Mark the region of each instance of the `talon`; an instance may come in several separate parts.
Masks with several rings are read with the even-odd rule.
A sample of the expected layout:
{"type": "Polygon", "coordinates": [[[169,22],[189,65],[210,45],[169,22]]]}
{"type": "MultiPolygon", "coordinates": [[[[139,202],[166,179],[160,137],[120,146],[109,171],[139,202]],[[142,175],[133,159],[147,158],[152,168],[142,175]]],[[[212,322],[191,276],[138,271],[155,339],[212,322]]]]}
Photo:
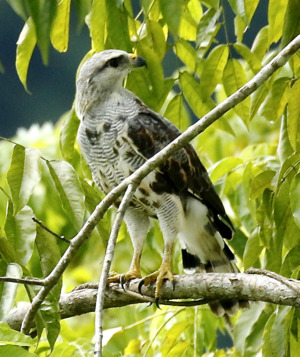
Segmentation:
{"type": "Polygon", "coordinates": [[[173,291],[175,291],[175,280],[173,278],[172,283],[173,291]]]}
{"type": "Polygon", "coordinates": [[[155,303],[158,309],[161,309],[159,303],[159,299],[157,296],[155,299],[155,303]]]}
{"type": "Polygon", "coordinates": [[[139,282],[138,287],[138,292],[141,294],[139,295],[143,295],[142,291],[141,290],[144,284],[144,279],[143,279],[139,282]]]}
{"type": "Polygon", "coordinates": [[[126,291],[125,288],[125,283],[126,283],[124,274],[121,274],[120,277],[120,284],[124,292],[126,291]]]}

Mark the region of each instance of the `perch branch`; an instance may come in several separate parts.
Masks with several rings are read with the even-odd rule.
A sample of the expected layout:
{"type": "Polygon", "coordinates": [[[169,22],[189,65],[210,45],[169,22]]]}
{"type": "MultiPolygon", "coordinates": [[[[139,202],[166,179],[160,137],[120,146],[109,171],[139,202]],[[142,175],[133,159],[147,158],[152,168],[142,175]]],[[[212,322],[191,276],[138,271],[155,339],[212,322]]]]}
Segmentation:
{"type": "Polygon", "coordinates": [[[141,180],[163,162],[175,151],[184,146],[224,114],[246,98],[264,83],[276,70],[284,65],[289,59],[300,47],[300,34],[295,39],[288,44],[277,56],[266,65],[247,83],[208,113],[195,124],[190,127],[181,135],[149,160],[130,176],[124,180],[115,188],[102,200],[83,227],[72,240],[70,245],[54,269],[45,280],[45,285],[35,297],[32,302],[31,307],[24,318],[22,326],[22,332],[28,334],[33,319],[38,309],[48,294],[59,279],[69,264],[76,254],[81,245],[87,240],[91,233],[106,211],[111,205],[125,190],[130,184],[134,183],[138,185],[141,180]]]}
{"type": "MultiPolygon", "coordinates": [[[[175,276],[175,290],[173,290],[173,285],[168,280],[163,286],[163,295],[159,305],[187,306],[198,305],[214,300],[235,298],[256,301],[260,301],[300,308],[300,281],[293,280],[293,289],[286,284],[287,278],[281,277],[281,281],[265,275],[239,273],[235,274],[231,273],[204,273],[196,274],[175,276]]],[[[62,294],[60,300],[60,310],[61,318],[63,319],[95,311],[97,295],[97,284],[93,283],[83,285],[66,294],[62,294]],[[84,288],[87,286],[91,288],[84,288]]],[[[154,286],[143,286],[144,297],[138,293],[138,285],[141,279],[136,279],[125,284],[126,289],[125,293],[119,284],[109,284],[105,290],[104,295],[104,308],[106,309],[140,303],[148,303],[154,301],[154,286]]],[[[12,310],[5,320],[13,329],[20,330],[22,321],[24,317],[30,308],[30,303],[24,304],[12,310]]],[[[33,321],[29,326],[32,327],[33,321]]]]}

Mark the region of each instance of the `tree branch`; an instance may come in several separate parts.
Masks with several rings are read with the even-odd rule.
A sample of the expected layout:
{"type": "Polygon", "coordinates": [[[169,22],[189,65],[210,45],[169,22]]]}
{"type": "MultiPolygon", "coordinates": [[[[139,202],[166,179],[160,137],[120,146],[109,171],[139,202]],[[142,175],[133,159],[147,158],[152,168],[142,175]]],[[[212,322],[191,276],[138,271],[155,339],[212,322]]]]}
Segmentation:
{"type": "MultiPolygon", "coordinates": [[[[240,273],[235,274],[231,273],[204,273],[196,274],[175,276],[175,291],[171,282],[167,281],[162,287],[163,295],[159,305],[187,306],[194,305],[201,305],[209,301],[234,298],[255,301],[260,301],[300,308],[300,281],[285,278],[281,276],[280,281],[276,278],[264,275],[240,273]],[[286,282],[293,285],[292,287],[288,286],[286,282]]],[[[104,294],[104,309],[117,307],[121,307],[132,304],[155,302],[155,286],[143,286],[143,297],[138,292],[138,285],[141,279],[135,279],[126,284],[126,289],[127,293],[123,291],[119,284],[109,284],[104,294]]],[[[97,284],[85,284],[66,294],[62,294],[60,300],[60,308],[61,318],[63,319],[95,311],[97,295],[97,284]]],[[[12,310],[5,320],[13,329],[20,330],[22,321],[30,307],[29,303],[24,304],[19,307],[12,310]]]]}
{"type": "Polygon", "coordinates": [[[150,159],[134,173],[126,179],[114,189],[102,200],[83,227],[72,240],[70,245],[55,268],[45,280],[45,285],[36,296],[33,300],[31,307],[24,319],[22,326],[22,332],[28,334],[32,320],[41,304],[50,291],[57,282],[81,246],[89,236],[106,211],[111,205],[124,191],[130,184],[138,185],[141,180],[163,162],[175,151],[184,146],[224,114],[246,98],[264,83],[276,70],[284,65],[289,59],[300,47],[300,34],[295,39],[288,44],[276,57],[266,65],[247,83],[202,118],[195,124],[190,127],[181,135],[166,147],[150,159]]]}

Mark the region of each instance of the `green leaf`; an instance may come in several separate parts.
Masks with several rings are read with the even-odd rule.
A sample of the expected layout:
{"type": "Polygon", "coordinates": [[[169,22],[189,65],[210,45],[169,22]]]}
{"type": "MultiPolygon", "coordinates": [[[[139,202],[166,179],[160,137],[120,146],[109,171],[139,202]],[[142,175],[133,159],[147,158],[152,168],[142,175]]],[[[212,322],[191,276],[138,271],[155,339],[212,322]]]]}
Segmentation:
{"type": "Polygon", "coordinates": [[[29,64],[34,49],[37,41],[36,37],[35,28],[33,22],[30,17],[25,24],[21,32],[17,42],[16,65],[16,69],[20,80],[26,90],[27,90],[27,76],[29,64]]]}
{"type": "Polygon", "coordinates": [[[299,0],[288,0],[288,2],[284,20],[284,22],[282,38],[280,47],[283,48],[295,38],[300,32],[300,17],[299,4],[299,0]]]}
{"type": "Polygon", "coordinates": [[[7,1],[14,11],[26,22],[28,15],[26,9],[26,0],[7,0],[7,1]]]}
{"type": "Polygon", "coordinates": [[[299,102],[300,94],[300,80],[297,80],[289,90],[288,95],[288,107],[287,126],[287,130],[289,138],[290,143],[293,148],[294,152],[300,152],[300,100],[299,102]]]}
{"type": "Polygon", "coordinates": [[[182,11],[183,9],[184,0],[171,1],[167,0],[159,0],[159,1],[161,12],[165,21],[170,29],[173,33],[173,34],[177,35],[180,23],[182,11]]]}
{"type": "Polygon", "coordinates": [[[250,23],[252,18],[256,10],[258,5],[260,2],[260,0],[244,0],[245,4],[246,16],[248,20],[249,25],[250,23]]]}
{"type": "Polygon", "coordinates": [[[182,39],[179,39],[176,43],[174,47],[174,50],[176,54],[184,64],[188,67],[194,72],[196,68],[196,52],[194,48],[186,41],[182,39]]]}
{"type": "Polygon", "coordinates": [[[281,116],[287,103],[288,95],[288,90],[289,78],[285,77],[281,77],[274,82],[271,89],[260,109],[259,114],[263,116],[268,120],[273,122],[281,116]]]}
{"type": "Polygon", "coordinates": [[[174,344],[184,330],[190,325],[190,321],[180,321],[176,323],[167,331],[165,338],[164,343],[161,350],[163,356],[165,356],[169,355],[169,353],[174,344]]]}
{"type": "Polygon", "coordinates": [[[256,37],[251,48],[251,52],[257,57],[259,61],[261,61],[266,53],[269,47],[268,40],[268,26],[264,26],[266,27],[261,28],[256,37]]]}
{"type": "Polygon", "coordinates": [[[295,175],[291,183],[290,192],[290,202],[292,214],[296,224],[300,229],[300,173],[296,174],[298,175],[295,175]]]}
{"type": "Polygon", "coordinates": [[[183,39],[191,41],[195,41],[196,40],[197,30],[197,22],[194,18],[192,14],[187,6],[185,6],[182,12],[180,20],[180,23],[178,31],[179,37],[183,39]]]}
{"type": "MultiPolygon", "coordinates": [[[[286,255],[283,262],[280,272],[280,274],[286,277],[291,277],[294,271],[298,269],[300,267],[299,266],[300,244],[292,248],[286,255]]],[[[298,278],[297,276],[296,279],[298,278]]]]}
{"type": "Polygon", "coordinates": [[[93,1],[92,6],[90,18],[90,24],[88,23],[90,28],[90,32],[92,40],[92,48],[95,52],[99,52],[105,49],[106,33],[106,0],[99,0],[97,1],[93,1]]]}
{"type": "Polygon", "coordinates": [[[69,36],[69,30],[70,10],[71,0],[63,0],[58,2],[57,7],[56,14],[52,25],[51,32],[51,41],[53,46],[57,51],[62,52],[66,52],[68,48],[69,36]]]}
{"type": "Polygon", "coordinates": [[[240,16],[236,16],[234,19],[234,30],[236,38],[236,41],[241,43],[243,40],[244,32],[245,34],[247,26],[244,21],[240,16]]]}
{"type": "Polygon", "coordinates": [[[222,12],[222,8],[220,6],[217,11],[211,8],[204,13],[198,25],[196,42],[198,55],[202,58],[213,41],[221,25],[217,23],[222,12]]]}
{"type": "MultiPolygon", "coordinates": [[[[224,70],[223,75],[223,83],[226,94],[229,96],[234,93],[246,83],[246,76],[243,68],[239,61],[234,59],[230,59],[227,63],[224,70]]],[[[237,105],[234,109],[237,114],[241,117],[246,124],[247,124],[249,120],[250,108],[250,98],[248,97],[242,102],[237,105]]]]}
{"type": "Polygon", "coordinates": [[[12,199],[14,204],[14,215],[20,210],[27,204],[35,186],[40,180],[40,173],[38,164],[40,157],[40,152],[33,148],[25,148],[19,145],[15,145],[12,158],[11,165],[7,174],[7,179],[10,190],[12,195],[12,199]]]}
{"type": "Polygon", "coordinates": [[[261,85],[251,96],[250,117],[251,121],[252,120],[258,111],[261,105],[265,99],[268,94],[269,91],[266,85],[261,85]]]}
{"type": "Polygon", "coordinates": [[[289,140],[287,128],[287,116],[283,115],[281,119],[280,133],[278,146],[277,151],[277,153],[281,163],[282,163],[293,153],[293,149],[289,140]]]}
{"type": "Polygon", "coordinates": [[[6,263],[10,263],[18,261],[16,252],[12,242],[5,237],[2,237],[0,234],[0,252],[2,259],[4,259],[6,263]]]}
{"type": "Polygon", "coordinates": [[[227,45],[221,45],[214,48],[210,53],[208,57],[205,61],[203,67],[201,75],[201,81],[200,81],[202,97],[205,101],[213,92],[216,86],[216,85],[220,83],[222,78],[223,72],[227,62],[229,50],[227,45]]]}
{"type": "Polygon", "coordinates": [[[70,163],[74,163],[75,159],[77,159],[79,155],[74,146],[76,141],[77,133],[80,121],[77,117],[74,109],[70,110],[70,111],[63,115],[62,119],[63,123],[60,134],[59,142],[61,151],[64,159],[70,163]]]}
{"type": "Polygon", "coordinates": [[[255,54],[251,52],[251,51],[246,45],[239,43],[238,43],[234,45],[235,50],[240,54],[247,63],[251,69],[254,74],[256,74],[261,68],[262,67],[260,62],[257,58],[255,54]]]}
{"type": "MultiPolygon", "coordinates": [[[[9,313],[15,302],[15,298],[17,291],[18,286],[16,283],[4,282],[3,290],[2,291],[0,301],[0,321],[4,321],[3,320],[7,315],[9,313]]],[[[5,274],[4,275],[8,277],[17,278],[22,278],[23,273],[22,269],[18,264],[12,263],[7,265],[7,269],[5,274]]],[[[0,334],[1,336],[1,327],[0,329],[0,334]]],[[[2,342],[0,337],[0,343],[2,342]]]]}
{"type": "MultiPolygon", "coordinates": [[[[14,330],[10,328],[8,324],[4,322],[0,322],[0,344],[5,344],[9,345],[34,347],[36,343],[36,341],[29,336],[25,335],[22,333],[14,330]]],[[[7,356],[18,356],[20,355],[12,354],[7,354],[7,356]]],[[[14,351],[22,351],[27,352],[23,349],[18,349],[14,351]]],[[[0,354],[5,350],[1,350],[1,347],[5,347],[4,346],[0,346],[0,354]]],[[[32,356],[34,355],[30,353],[28,356],[32,356]]],[[[9,351],[13,351],[15,350],[11,350],[9,351]]],[[[19,356],[23,356],[22,354],[19,356]]],[[[23,355],[26,356],[28,355],[23,355]]]]}
{"type": "Polygon", "coordinates": [[[127,52],[131,52],[132,48],[129,35],[128,20],[126,10],[122,1],[116,0],[105,0],[106,11],[107,19],[107,35],[113,46],[115,48],[127,51],[127,52]]]}
{"type": "Polygon", "coordinates": [[[286,11],[288,0],[269,0],[268,15],[269,30],[268,35],[268,44],[270,45],[275,42],[276,42],[281,38],[283,30],[284,19],[286,11]]]}
{"type": "Polygon", "coordinates": [[[211,180],[215,183],[217,181],[222,177],[227,174],[232,170],[243,163],[243,160],[239,158],[233,157],[229,157],[221,160],[214,165],[213,166],[209,171],[211,180]]]}
{"type": "Polygon", "coordinates": [[[158,56],[162,62],[166,52],[166,41],[165,36],[163,30],[161,26],[158,22],[156,22],[149,20],[146,25],[147,31],[147,40],[149,41],[150,45],[150,46],[158,56]]]}
{"type": "Polygon", "coordinates": [[[253,199],[257,198],[262,195],[262,192],[267,188],[273,189],[272,188],[272,181],[276,173],[275,171],[271,170],[265,170],[253,178],[250,188],[250,198],[253,199]]]}
{"type": "Polygon", "coordinates": [[[16,262],[22,266],[26,266],[32,256],[35,238],[36,236],[36,229],[35,224],[32,220],[33,212],[31,208],[27,206],[23,207],[14,217],[13,212],[13,205],[11,201],[9,201],[7,212],[6,220],[4,228],[8,239],[14,248],[16,253],[17,260],[16,262]]]}
{"type": "Polygon", "coordinates": [[[0,356],[2,353],[2,356],[17,357],[29,357],[38,356],[38,355],[27,351],[22,347],[15,346],[11,345],[3,345],[5,346],[0,346],[0,356]]]}
{"type": "Polygon", "coordinates": [[[175,95],[169,103],[164,114],[164,116],[168,119],[174,124],[182,131],[186,130],[190,124],[190,121],[189,116],[184,105],[182,93],[177,95],[176,96],[175,95]]]}
{"type": "Polygon", "coordinates": [[[260,238],[258,232],[258,230],[255,230],[248,239],[245,248],[243,258],[243,265],[245,270],[255,265],[256,262],[259,258],[259,256],[263,248],[263,247],[260,243],[260,238]]]}
{"type": "Polygon", "coordinates": [[[262,348],[263,356],[267,357],[271,356],[282,357],[286,356],[285,343],[285,335],[283,332],[285,328],[285,319],[291,308],[289,307],[278,307],[274,313],[272,314],[267,323],[265,328],[263,350],[262,348]]]}
{"type": "Polygon", "coordinates": [[[49,1],[31,0],[27,2],[27,3],[33,22],[34,22],[37,41],[41,54],[43,62],[46,66],[48,63],[49,53],[50,37],[50,33],[53,20],[55,16],[56,10],[56,1],[49,1]]]}
{"type": "Polygon", "coordinates": [[[185,71],[180,73],[179,80],[180,86],[187,101],[196,115],[200,118],[206,114],[214,106],[209,102],[203,102],[201,94],[201,88],[199,83],[194,79],[192,75],[185,71]]]}
{"type": "Polygon", "coordinates": [[[230,4],[232,9],[238,17],[239,16],[244,22],[244,23],[248,25],[249,23],[248,17],[247,17],[245,5],[244,0],[228,0],[230,4]]]}
{"type": "Polygon", "coordinates": [[[74,169],[69,163],[61,161],[46,161],[51,175],[61,200],[62,205],[64,209],[68,215],[75,229],[79,231],[82,226],[83,222],[84,214],[84,194],[77,175],[74,169]]]}

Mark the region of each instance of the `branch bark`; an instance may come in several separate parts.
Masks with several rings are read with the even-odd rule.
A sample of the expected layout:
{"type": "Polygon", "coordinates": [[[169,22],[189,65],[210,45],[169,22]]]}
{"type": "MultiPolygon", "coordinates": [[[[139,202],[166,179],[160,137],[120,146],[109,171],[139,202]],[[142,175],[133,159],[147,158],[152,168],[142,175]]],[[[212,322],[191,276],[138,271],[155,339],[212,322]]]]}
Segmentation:
{"type": "MultiPolygon", "coordinates": [[[[194,302],[196,303],[191,305],[201,305],[210,301],[221,299],[235,298],[253,301],[261,301],[281,305],[300,307],[300,281],[285,278],[281,276],[269,276],[257,274],[234,273],[203,273],[197,274],[175,276],[175,288],[173,291],[173,286],[171,282],[167,281],[163,286],[163,297],[160,302],[161,305],[189,306],[194,302]]],[[[119,284],[110,284],[105,291],[104,296],[104,309],[124,306],[133,304],[154,302],[155,286],[143,286],[143,297],[138,292],[138,285],[141,279],[135,279],[126,284],[126,292],[123,291],[119,284]]],[[[61,318],[63,319],[95,311],[98,284],[94,283],[89,288],[77,289],[66,294],[62,294],[60,300],[60,308],[61,318]]],[[[30,308],[30,304],[26,303],[19,307],[12,310],[5,320],[13,329],[17,330],[21,329],[22,320],[30,308]]]]}
{"type": "Polygon", "coordinates": [[[175,151],[184,146],[224,114],[246,98],[264,83],[276,70],[284,65],[288,60],[300,47],[300,34],[295,39],[288,44],[275,58],[266,65],[247,83],[207,114],[195,124],[187,129],[184,133],[157,154],[150,159],[133,174],[127,178],[107,195],[96,208],[84,226],[72,240],[70,245],[55,268],[45,280],[45,285],[32,301],[31,307],[24,318],[22,326],[22,332],[28,334],[33,319],[38,309],[48,294],[60,278],[67,267],[75,256],[81,245],[87,240],[91,233],[106,211],[112,204],[125,190],[130,184],[138,185],[141,180],[163,162],[175,151]]]}

